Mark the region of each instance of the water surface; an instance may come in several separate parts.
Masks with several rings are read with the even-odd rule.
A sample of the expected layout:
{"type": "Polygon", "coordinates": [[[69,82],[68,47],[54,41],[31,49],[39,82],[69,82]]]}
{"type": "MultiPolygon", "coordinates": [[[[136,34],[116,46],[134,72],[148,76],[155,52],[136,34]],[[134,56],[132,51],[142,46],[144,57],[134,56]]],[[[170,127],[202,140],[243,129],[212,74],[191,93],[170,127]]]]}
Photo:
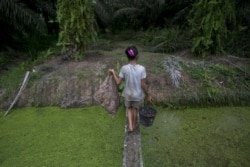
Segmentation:
{"type": "Polygon", "coordinates": [[[224,107],[222,108],[208,108],[196,109],[174,110],[161,108],[157,108],[158,112],[153,125],[150,127],[145,127],[141,126],[141,133],[144,167],[165,167],[169,166],[174,167],[192,166],[207,167],[223,167],[229,166],[236,167],[240,166],[245,167],[250,166],[250,107],[224,107]]]}

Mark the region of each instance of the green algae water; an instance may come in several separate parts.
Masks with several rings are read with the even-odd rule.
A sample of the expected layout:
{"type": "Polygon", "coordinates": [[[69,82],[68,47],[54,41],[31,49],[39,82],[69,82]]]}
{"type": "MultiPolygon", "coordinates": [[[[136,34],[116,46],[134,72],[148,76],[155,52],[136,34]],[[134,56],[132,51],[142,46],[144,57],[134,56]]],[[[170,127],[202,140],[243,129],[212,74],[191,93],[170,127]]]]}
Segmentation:
{"type": "Polygon", "coordinates": [[[223,107],[221,108],[211,108],[176,110],[172,110],[161,108],[157,108],[158,112],[153,125],[150,127],[145,127],[141,126],[141,136],[144,167],[182,167],[186,166],[203,167],[245,167],[250,166],[250,107],[223,107]]]}
{"type": "MultiPolygon", "coordinates": [[[[0,167],[7,167],[13,166],[38,167],[50,166],[71,167],[81,166],[94,167],[107,166],[118,167],[122,167],[124,134],[125,114],[124,108],[120,108],[115,117],[111,118],[101,107],[89,107],[74,109],[61,109],[54,107],[46,107],[44,108],[32,108],[14,109],[7,117],[0,117],[0,167]]],[[[186,166],[209,167],[227,167],[249,166],[250,162],[250,107],[232,107],[197,109],[171,110],[159,107],[157,115],[151,127],[145,127],[141,126],[141,135],[143,159],[144,167],[182,167],[186,166]]]]}
{"type": "Polygon", "coordinates": [[[44,108],[26,108],[13,110],[10,114],[5,117],[0,117],[0,167],[53,167],[94,167],[107,166],[118,167],[122,166],[124,134],[125,114],[123,109],[119,110],[114,118],[110,117],[105,110],[100,107],[90,107],[75,109],[61,109],[54,107],[48,107],[44,108]]]}

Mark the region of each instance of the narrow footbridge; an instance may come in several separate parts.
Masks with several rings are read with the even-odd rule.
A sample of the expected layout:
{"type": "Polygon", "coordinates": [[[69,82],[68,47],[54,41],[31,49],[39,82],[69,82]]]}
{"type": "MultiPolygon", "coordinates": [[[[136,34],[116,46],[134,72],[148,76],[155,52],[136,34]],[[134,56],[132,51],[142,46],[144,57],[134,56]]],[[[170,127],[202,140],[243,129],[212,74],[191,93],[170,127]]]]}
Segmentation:
{"type": "Polygon", "coordinates": [[[141,146],[140,125],[138,124],[139,120],[137,122],[137,129],[132,132],[128,132],[127,127],[128,123],[128,119],[126,118],[125,132],[124,143],[123,160],[123,167],[143,167],[142,151],[141,146]]]}

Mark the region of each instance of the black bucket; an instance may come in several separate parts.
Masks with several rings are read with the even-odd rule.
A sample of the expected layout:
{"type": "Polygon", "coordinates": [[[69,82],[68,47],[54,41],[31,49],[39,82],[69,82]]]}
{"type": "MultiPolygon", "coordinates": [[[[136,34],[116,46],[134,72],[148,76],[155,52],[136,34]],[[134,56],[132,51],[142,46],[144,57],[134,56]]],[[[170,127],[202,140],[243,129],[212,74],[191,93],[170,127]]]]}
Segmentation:
{"type": "Polygon", "coordinates": [[[152,125],[155,117],[157,113],[157,111],[153,108],[149,106],[143,106],[145,107],[141,107],[139,108],[140,124],[146,126],[147,126],[147,127],[152,125]]]}

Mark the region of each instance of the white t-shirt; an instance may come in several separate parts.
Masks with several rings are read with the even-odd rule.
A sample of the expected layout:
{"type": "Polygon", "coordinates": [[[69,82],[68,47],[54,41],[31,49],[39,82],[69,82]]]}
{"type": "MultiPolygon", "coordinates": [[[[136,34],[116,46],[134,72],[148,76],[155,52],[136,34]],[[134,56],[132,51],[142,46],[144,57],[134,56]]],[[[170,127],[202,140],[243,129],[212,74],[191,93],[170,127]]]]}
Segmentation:
{"type": "Polygon", "coordinates": [[[125,97],[126,100],[131,101],[141,101],[144,97],[143,91],[141,87],[141,79],[147,78],[146,77],[146,71],[144,67],[138,64],[134,65],[129,64],[122,66],[121,70],[119,74],[119,77],[124,79],[125,81],[125,87],[123,91],[122,96],[125,97]]]}

